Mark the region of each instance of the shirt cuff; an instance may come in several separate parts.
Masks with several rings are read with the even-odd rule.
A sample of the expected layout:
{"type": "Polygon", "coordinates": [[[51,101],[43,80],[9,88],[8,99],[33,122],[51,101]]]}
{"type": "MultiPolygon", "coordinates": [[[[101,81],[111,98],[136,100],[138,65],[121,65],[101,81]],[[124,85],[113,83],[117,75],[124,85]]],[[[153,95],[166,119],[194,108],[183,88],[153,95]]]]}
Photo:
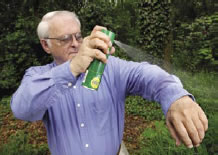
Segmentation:
{"type": "Polygon", "coordinates": [[[53,68],[51,72],[52,76],[53,79],[56,84],[66,84],[70,82],[71,83],[74,85],[76,82],[76,78],[72,73],[70,69],[70,61],[68,61],[64,63],[53,68]]]}
{"type": "Polygon", "coordinates": [[[172,97],[169,96],[169,99],[166,94],[165,98],[166,96],[166,98],[161,104],[162,110],[166,118],[166,116],[168,111],[171,105],[177,100],[183,97],[184,96],[189,96],[194,102],[195,100],[195,99],[193,95],[188,92],[184,89],[177,94],[172,97]]]}

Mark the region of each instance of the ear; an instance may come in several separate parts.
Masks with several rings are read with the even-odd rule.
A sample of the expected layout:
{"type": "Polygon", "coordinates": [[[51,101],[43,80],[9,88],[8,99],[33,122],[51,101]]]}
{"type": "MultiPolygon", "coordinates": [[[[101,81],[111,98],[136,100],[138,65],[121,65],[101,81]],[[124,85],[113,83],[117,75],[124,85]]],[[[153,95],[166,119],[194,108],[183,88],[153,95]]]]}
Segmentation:
{"type": "Polygon", "coordinates": [[[46,53],[51,54],[50,48],[46,40],[42,39],[41,38],[40,42],[43,48],[46,53]]]}

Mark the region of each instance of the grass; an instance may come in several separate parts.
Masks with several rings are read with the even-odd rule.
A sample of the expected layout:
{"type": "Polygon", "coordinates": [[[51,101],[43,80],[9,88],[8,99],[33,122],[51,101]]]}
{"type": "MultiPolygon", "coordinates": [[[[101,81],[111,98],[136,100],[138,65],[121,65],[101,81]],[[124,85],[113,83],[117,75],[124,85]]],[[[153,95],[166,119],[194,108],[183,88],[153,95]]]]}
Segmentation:
{"type": "Polygon", "coordinates": [[[218,88],[218,73],[214,72],[208,73],[210,72],[201,72],[194,74],[188,72],[178,71],[174,73],[180,78],[184,85],[185,90],[186,89],[195,96],[197,103],[203,108],[207,115],[212,114],[213,114],[216,112],[218,112],[218,96],[217,92],[218,88]]]}

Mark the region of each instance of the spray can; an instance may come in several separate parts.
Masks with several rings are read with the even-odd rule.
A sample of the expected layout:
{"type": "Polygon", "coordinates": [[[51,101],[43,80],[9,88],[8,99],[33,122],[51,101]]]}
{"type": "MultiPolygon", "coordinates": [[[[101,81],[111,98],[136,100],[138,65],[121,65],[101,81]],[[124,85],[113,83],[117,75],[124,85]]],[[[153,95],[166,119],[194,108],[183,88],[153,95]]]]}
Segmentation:
{"type": "MultiPolygon", "coordinates": [[[[82,85],[86,88],[93,90],[98,90],[101,80],[104,70],[106,64],[97,59],[94,59],[93,61],[88,68],[85,74],[84,81],[83,79],[82,85]]],[[[110,37],[111,43],[113,44],[115,36],[115,34],[113,32],[103,29],[101,31],[110,37]]],[[[108,58],[109,54],[106,54],[107,58],[108,58]]],[[[109,51],[111,50],[110,48],[109,51]]]]}

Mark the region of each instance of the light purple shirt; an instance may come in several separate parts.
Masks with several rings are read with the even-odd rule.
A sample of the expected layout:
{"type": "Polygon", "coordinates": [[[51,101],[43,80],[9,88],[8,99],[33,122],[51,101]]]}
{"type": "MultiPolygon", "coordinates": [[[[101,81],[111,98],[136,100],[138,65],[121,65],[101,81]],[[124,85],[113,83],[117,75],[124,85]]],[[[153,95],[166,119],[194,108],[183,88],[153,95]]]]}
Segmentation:
{"type": "Polygon", "coordinates": [[[21,84],[13,96],[11,102],[11,107],[15,116],[19,119],[30,121],[43,120],[47,131],[48,143],[50,150],[53,155],[116,155],[123,137],[125,101],[126,96],[131,94],[135,95],[139,95],[146,99],[159,102],[165,115],[173,102],[183,96],[191,94],[184,90],[180,81],[177,77],[169,74],[157,66],[145,62],[139,63],[125,61],[115,57],[110,56],[103,75],[99,90],[95,91],[84,88],[81,84],[84,77],[84,73],[75,78],[70,70],[69,61],[63,64],[57,66],[53,63],[44,66],[32,67],[27,70],[21,84]]]}

